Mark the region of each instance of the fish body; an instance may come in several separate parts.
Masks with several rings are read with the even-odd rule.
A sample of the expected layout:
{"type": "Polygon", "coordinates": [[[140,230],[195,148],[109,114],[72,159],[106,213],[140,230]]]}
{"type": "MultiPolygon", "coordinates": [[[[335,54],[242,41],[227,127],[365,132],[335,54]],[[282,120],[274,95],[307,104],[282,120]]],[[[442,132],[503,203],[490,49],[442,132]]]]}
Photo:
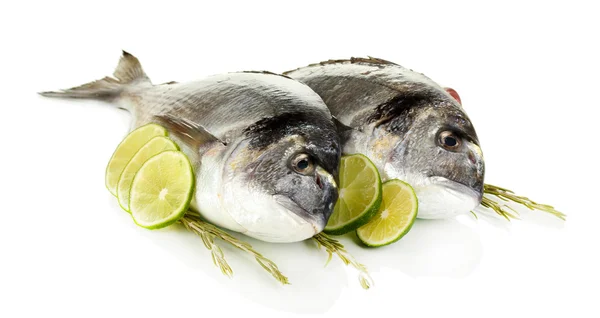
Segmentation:
{"type": "Polygon", "coordinates": [[[153,85],[143,71],[138,59],[125,51],[112,78],[107,78],[63,91],[40,93],[45,96],[58,97],[100,99],[132,112],[132,130],[148,123],[157,123],[164,126],[193,164],[196,177],[196,188],[191,208],[216,225],[262,240],[272,242],[293,242],[310,238],[323,229],[331,213],[338,195],[335,181],[341,152],[341,145],[331,114],[319,96],[305,85],[284,76],[265,72],[244,72],[216,75],[194,82],[153,85]]]}
{"type": "Polygon", "coordinates": [[[305,83],[319,94],[342,127],[340,131],[344,154],[360,153],[369,157],[378,168],[384,179],[401,179],[414,186],[419,202],[418,218],[444,218],[467,212],[479,205],[483,194],[484,162],[478,138],[471,121],[462,107],[450,93],[426,76],[391,62],[374,58],[354,58],[349,60],[332,60],[289,71],[284,74],[305,83]]]}

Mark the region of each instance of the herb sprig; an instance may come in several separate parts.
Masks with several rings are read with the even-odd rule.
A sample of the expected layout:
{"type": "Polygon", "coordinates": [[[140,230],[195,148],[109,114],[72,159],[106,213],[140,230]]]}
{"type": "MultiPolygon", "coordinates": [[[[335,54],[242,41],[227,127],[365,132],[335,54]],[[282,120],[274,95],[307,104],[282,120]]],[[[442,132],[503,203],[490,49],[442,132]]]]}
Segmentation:
{"type": "Polygon", "coordinates": [[[343,261],[345,265],[350,265],[359,271],[359,282],[361,286],[365,289],[369,289],[373,285],[373,281],[368,272],[366,266],[360,263],[352,256],[346,251],[344,246],[338,241],[330,237],[323,233],[319,233],[312,238],[316,241],[318,247],[323,247],[329,255],[327,260],[326,265],[330,262],[334,253],[343,261]]]}
{"type": "Polygon", "coordinates": [[[538,203],[526,197],[517,195],[512,191],[501,187],[488,184],[484,184],[484,196],[482,200],[481,205],[494,211],[508,220],[513,219],[518,219],[518,212],[506,204],[490,197],[490,196],[494,196],[506,202],[513,202],[524,206],[532,210],[538,210],[549,213],[563,220],[566,220],[566,216],[563,212],[557,211],[553,206],[538,203]]]}
{"type": "Polygon", "coordinates": [[[272,275],[276,280],[283,284],[290,284],[288,279],[279,269],[275,263],[265,257],[260,253],[253,249],[251,245],[238,239],[221,229],[213,225],[202,220],[198,214],[193,212],[188,212],[180,221],[187,229],[201,237],[207,249],[211,251],[213,262],[220,269],[223,274],[229,277],[233,276],[233,271],[225,259],[221,248],[214,242],[214,238],[218,238],[226,242],[239,249],[252,255],[262,268],[272,275]]]}

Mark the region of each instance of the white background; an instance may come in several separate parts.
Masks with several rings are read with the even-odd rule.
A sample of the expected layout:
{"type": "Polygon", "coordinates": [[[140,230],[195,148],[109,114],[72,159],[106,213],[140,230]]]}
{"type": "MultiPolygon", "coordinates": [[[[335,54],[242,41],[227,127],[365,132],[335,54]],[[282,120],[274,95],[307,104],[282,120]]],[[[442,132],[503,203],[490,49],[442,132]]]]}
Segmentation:
{"type": "Polygon", "coordinates": [[[302,316],[483,317],[527,316],[598,317],[599,254],[598,147],[599,83],[599,11],[593,2],[499,1],[495,4],[412,1],[404,3],[302,1],[294,5],[285,0],[272,3],[217,1],[184,5],[171,0],[154,5],[144,2],[127,4],[122,1],[14,1],[2,4],[0,12],[1,41],[0,58],[1,101],[0,128],[3,134],[0,162],[0,317],[184,317],[247,316],[258,313],[261,317],[302,316]],[[198,79],[211,74],[243,70],[267,70],[279,72],[324,60],[370,55],[390,60],[428,75],[441,84],[455,88],[476,127],[486,159],[486,180],[553,205],[569,215],[566,223],[540,213],[523,211],[523,220],[509,223],[493,216],[439,221],[418,221],[406,237],[394,245],[376,250],[365,249],[344,237],[348,250],[369,267],[376,286],[367,292],[359,288],[356,272],[335,259],[325,269],[326,253],[316,249],[312,242],[278,245],[247,240],[279,265],[293,285],[280,287],[253,260],[223,244],[228,259],[236,274],[229,280],[214,267],[200,239],[178,227],[152,232],[135,226],[104,187],[104,166],[129,127],[129,114],[100,103],[43,99],[35,92],[70,87],[111,74],[123,48],[137,56],[154,83],[198,79]]]}

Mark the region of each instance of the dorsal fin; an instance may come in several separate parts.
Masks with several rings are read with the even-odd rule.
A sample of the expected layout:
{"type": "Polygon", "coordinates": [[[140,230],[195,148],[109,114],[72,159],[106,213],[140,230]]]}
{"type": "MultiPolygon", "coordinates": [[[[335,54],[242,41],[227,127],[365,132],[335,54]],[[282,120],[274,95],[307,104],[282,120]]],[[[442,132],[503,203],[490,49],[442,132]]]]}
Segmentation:
{"type": "Polygon", "coordinates": [[[263,70],[264,71],[242,71],[239,73],[249,73],[262,74],[271,75],[280,76],[288,79],[292,79],[292,80],[294,79],[286,75],[263,70]]]}
{"type": "Polygon", "coordinates": [[[283,72],[282,74],[287,76],[292,73],[299,70],[310,67],[330,65],[339,64],[369,64],[375,66],[381,66],[390,65],[401,66],[397,64],[380,58],[369,56],[366,58],[356,57],[352,57],[349,59],[330,59],[326,61],[322,61],[317,63],[313,63],[306,66],[302,67],[296,69],[283,72]]]}

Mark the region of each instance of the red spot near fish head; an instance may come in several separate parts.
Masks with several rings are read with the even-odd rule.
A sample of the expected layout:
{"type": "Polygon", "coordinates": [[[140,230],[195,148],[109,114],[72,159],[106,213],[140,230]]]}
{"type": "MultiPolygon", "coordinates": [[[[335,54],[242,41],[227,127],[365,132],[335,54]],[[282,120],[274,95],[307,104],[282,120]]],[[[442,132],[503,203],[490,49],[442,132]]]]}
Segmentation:
{"type": "Polygon", "coordinates": [[[461,99],[459,95],[456,90],[452,89],[453,88],[446,87],[445,89],[458,103],[462,105],[461,99]]]}

